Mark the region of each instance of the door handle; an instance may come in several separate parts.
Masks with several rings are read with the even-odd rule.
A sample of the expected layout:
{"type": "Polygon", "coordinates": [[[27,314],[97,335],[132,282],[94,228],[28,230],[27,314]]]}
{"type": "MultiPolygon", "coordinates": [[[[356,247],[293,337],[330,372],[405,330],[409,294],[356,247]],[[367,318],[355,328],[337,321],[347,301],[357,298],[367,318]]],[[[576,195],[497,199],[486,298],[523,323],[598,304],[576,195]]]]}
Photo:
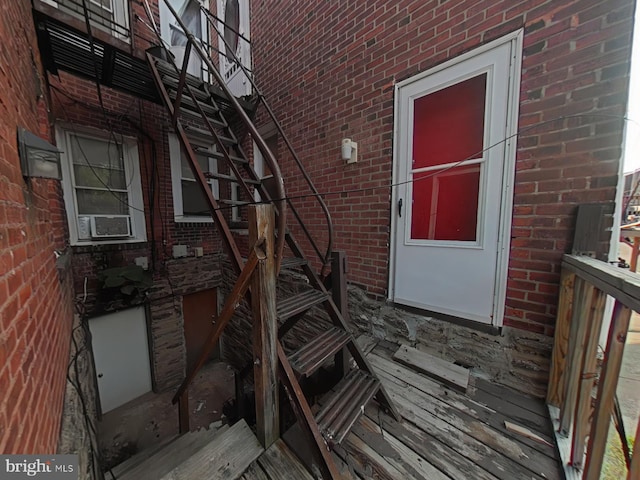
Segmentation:
{"type": "Polygon", "coordinates": [[[398,213],[399,217],[402,217],[402,209],[403,201],[401,197],[398,202],[398,213]]]}

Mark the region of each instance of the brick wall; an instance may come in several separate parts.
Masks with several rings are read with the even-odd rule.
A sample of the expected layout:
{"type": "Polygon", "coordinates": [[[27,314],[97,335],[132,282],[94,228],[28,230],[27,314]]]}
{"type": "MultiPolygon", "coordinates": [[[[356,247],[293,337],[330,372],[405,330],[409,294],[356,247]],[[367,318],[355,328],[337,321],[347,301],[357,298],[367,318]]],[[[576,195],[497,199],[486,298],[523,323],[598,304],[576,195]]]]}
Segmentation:
{"type": "Polygon", "coordinates": [[[0,393],[0,453],[55,453],[58,443],[68,361],[72,313],[70,273],[56,270],[54,250],[64,250],[66,239],[65,219],[59,181],[39,179],[24,180],[21,173],[16,141],[17,127],[23,127],[48,140],[52,140],[47,117],[47,101],[44,80],[39,68],[40,62],[29,2],[3,2],[0,8],[0,43],[3,47],[0,53],[0,393]]]}
{"type": "MultiPolygon", "coordinates": [[[[393,128],[393,90],[397,82],[514,30],[524,28],[524,47],[512,235],[505,326],[552,336],[561,256],[570,251],[576,206],[584,202],[614,202],[626,99],[634,2],[630,0],[428,1],[352,1],[340,3],[286,0],[252,3],[252,47],[256,77],[321,193],[371,187],[365,192],[330,196],[326,198],[336,227],[336,248],[348,251],[350,280],[365,287],[374,296],[386,296],[388,280],[388,257],[393,128]],[[340,158],[340,144],[343,137],[351,137],[359,143],[359,163],[347,166],[340,158]]],[[[326,227],[307,201],[298,203],[308,224],[321,239],[326,227]]],[[[302,189],[296,176],[287,179],[288,194],[295,194],[302,189]]],[[[293,168],[285,158],[282,168],[285,173],[293,168]]]]}
{"type": "MultiPolygon", "coordinates": [[[[185,364],[181,298],[184,294],[216,287],[220,276],[218,255],[222,247],[215,227],[210,223],[183,223],[174,221],[174,212],[168,134],[174,132],[164,106],[136,98],[117,90],[101,86],[104,109],[100,104],[95,82],[61,71],[58,76],[49,75],[53,119],[56,125],[67,129],[89,128],[106,133],[112,131],[125,136],[136,138],[139,157],[147,236],[147,241],[138,243],[73,246],[73,282],[76,301],[83,304],[82,309],[85,317],[93,317],[144,302],[149,304],[148,314],[154,390],[161,391],[172,388],[183,379],[185,364]],[[104,269],[134,264],[136,257],[147,257],[154,285],[146,297],[130,300],[103,288],[99,276],[104,269]],[[190,257],[185,259],[172,259],[172,247],[178,244],[187,245],[190,257]],[[193,258],[193,247],[203,247],[204,258],[193,258]]],[[[135,48],[141,50],[149,46],[154,36],[139,22],[133,22],[135,48]]],[[[146,15],[140,5],[132,4],[133,11],[146,20],[146,15]]],[[[156,2],[149,2],[158,22],[156,2]]]]}

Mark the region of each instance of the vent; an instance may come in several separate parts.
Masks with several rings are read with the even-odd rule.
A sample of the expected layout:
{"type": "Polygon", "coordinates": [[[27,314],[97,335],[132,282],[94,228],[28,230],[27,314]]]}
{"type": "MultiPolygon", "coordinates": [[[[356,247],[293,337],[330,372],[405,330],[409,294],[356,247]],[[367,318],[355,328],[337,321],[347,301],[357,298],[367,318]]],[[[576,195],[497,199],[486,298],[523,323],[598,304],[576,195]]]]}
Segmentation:
{"type": "Polygon", "coordinates": [[[96,238],[130,237],[131,235],[130,216],[93,216],[91,219],[91,237],[96,238]]]}

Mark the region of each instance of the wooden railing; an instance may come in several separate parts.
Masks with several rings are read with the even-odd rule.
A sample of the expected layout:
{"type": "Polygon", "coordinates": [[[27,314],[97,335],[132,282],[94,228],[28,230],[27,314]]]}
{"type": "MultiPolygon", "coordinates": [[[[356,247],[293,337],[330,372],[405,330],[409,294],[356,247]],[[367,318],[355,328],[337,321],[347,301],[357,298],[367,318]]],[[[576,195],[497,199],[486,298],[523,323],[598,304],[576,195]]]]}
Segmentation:
{"type": "MultiPolygon", "coordinates": [[[[565,255],[562,262],[561,285],[547,401],[556,433],[556,437],[567,479],[598,480],[601,474],[615,400],[615,395],[621,368],[624,348],[631,317],[633,311],[640,311],[640,276],[598,260],[582,256],[565,255]],[[603,328],[606,340],[605,345],[599,345],[603,328]]],[[[629,466],[628,479],[640,479],[640,423],[636,435],[636,447],[629,466]]]]}

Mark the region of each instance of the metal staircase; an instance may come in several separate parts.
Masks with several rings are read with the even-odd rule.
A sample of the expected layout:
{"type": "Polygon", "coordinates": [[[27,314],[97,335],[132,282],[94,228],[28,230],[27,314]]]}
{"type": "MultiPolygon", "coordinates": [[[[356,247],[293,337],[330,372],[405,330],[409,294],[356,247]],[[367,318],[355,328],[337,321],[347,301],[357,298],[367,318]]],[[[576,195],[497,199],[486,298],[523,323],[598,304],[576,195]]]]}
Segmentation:
{"type": "MultiPolygon", "coordinates": [[[[214,345],[243,295],[250,295],[247,279],[256,263],[255,254],[250,255],[246,265],[242,253],[252,251],[229,226],[230,208],[242,208],[254,201],[255,193],[259,193],[261,201],[273,202],[276,212],[276,271],[283,267],[303,273],[307,280],[307,289],[278,302],[277,312],[280,340],[295,325],[309,320],[309,311],[315,307],[322,307],[333,326],[288,356],[279,340],[277,346],[280,380],[302,427],[312,442],[324,478],[341,478],[329,450],[332,446],[340,443],[373,397],[399,420],[397,412],[356,342],[324,282],[331,258],[332,228],[328,209],[307,174],[267,103],[240,62],[238,66],[244,70],[257,93],[256,104],[233,97],[202,43],[190,33],[168,0],[167,6],[188,38],[183,65],[177,65],[165,47],[163,58],[147,53],[147,60],[159,93],[164,103],[197,183],[206,200],[232,265],[239,277],[235,288],[217,322],[215,330],[207,343],[210,348],[214,345]],[[328,237],[326,252],[321,251],[290,200],[286,198],[283,175],[275,158],[252,120],[252,112],[259,103],[275,125],[299,169],[295,174],[303,176],[326,217],[328,237]],[[322,408],[314,415],[301,386],[303,381],[331,359],[341,355],[347,351],[358,367],[346,373],[333,391],[333,397],[324,400],[322,408]],[[272,185],[268,189],[255,172],[245,146],[252,140],[262,154],[273,176],[272,185]],[[287,224],[288,213],[297,221],[296,229],[303,233],[305,245],[310,245],[316,254],[315,264],[321,266],[318,273],[303,251],[287,224]],[[206,155],[220,160],[218,171],[203,172],[197,156],[203,149],[195,139],[205,140],[216,148],[205,151],[206,155]],[[187,73],[189,55],[199,55],[213,83],[206,82],[187,73]],[[214,197],[208,178],[215,178],[220,184],[219,192],[227,192],[234,183],[245,200],[214,197]]],[[[174,398],[174,403],[181,398],[209,352],[205,349],[195,367],[188,375],[174,398]]],[[[217,26],[207,14],[211,28],[217,30],[217,26]]]]}

